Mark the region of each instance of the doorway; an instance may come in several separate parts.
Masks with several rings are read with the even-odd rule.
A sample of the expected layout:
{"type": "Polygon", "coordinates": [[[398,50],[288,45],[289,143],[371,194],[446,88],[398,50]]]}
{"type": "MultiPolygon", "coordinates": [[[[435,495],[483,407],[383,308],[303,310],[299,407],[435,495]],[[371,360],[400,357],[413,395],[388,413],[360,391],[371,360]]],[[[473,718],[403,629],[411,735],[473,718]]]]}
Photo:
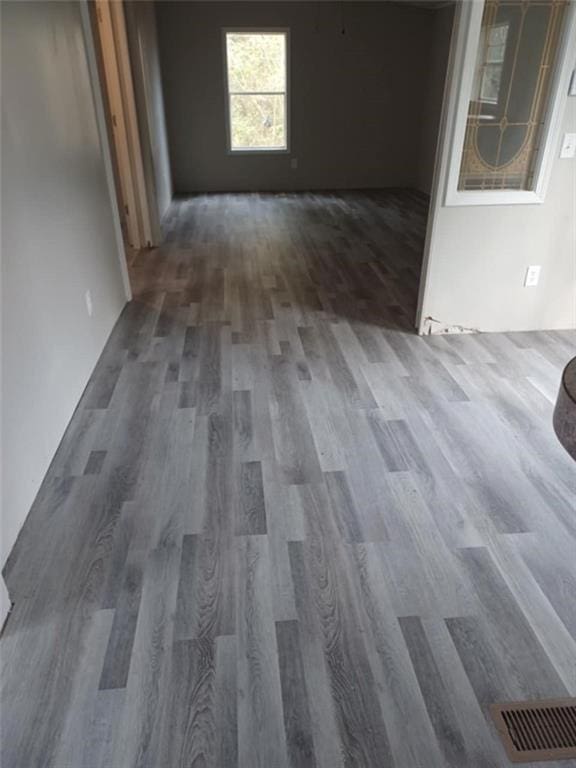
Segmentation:
{"type": "Polygon", "coordinates": [[[138,120],[123,4],[106,0],[96,0],[93,6],[93,27],[106,114],[120,218],[127,258],[130,263],[132,254],[144,248],[149,248],[159,243],[159,226],[148,198],[146,174],[143,162],[138,120]]]}

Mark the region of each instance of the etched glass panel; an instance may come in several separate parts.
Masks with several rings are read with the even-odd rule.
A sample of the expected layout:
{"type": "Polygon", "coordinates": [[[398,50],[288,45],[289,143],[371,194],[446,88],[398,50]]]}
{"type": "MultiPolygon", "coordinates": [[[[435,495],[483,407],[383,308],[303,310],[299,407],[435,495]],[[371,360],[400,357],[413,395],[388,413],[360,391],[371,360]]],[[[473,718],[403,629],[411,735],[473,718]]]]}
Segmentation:
{"type": "Polygon", "coordinates": [[[465,140],[458,185],[459,190],[532,190],[534,186],[534,173],[559,44],[561,28],[567,5],[567,0],[487,0],[484,9],[475,74],[467,121],[465,140]]]}

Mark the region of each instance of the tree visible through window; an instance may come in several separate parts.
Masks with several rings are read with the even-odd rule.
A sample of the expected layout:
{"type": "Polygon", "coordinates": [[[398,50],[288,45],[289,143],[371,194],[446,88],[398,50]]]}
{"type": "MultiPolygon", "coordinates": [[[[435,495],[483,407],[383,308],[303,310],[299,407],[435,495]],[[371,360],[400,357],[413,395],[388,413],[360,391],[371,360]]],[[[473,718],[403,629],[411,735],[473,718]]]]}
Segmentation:
{"type": "Polygon", "coordinates": [[[252,32],[230,31],[225,33],[228,111],[230,146],[231,151],[287,150],[287,32],[252,32]]]}

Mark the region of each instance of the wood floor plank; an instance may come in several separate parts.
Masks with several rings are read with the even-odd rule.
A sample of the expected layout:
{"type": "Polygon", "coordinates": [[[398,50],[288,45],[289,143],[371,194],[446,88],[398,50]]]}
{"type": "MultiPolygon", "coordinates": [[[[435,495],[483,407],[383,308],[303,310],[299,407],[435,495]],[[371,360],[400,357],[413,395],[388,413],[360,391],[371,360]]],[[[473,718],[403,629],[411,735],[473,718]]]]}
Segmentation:
{"type": "MultiPolygon", "coordinates": [[[[82,757],[78,763],[72,763],[72,765],[78,765],[82,768],[110,768],[113,764],[113,751],[122,712],[125,703],[126,689],[111,689],[109,690],[99,690],[95,697],[90,698],[92,709],[90,720],[81,744],[82,757]]],[[[75,743],[79,742],[79,733],[75,732],[75,743]]]]}
{"type": "Polygon", "coordinates": [[[216,640],[215,691],[214,700],[215,720],[216,757],[215,766],[236,766],[238,762],[238,739],[237,716],[238,707],[237,674],[237,636],[219,636],[216,640]]]}
{"type": "Polygon", "coordinates": [[[276,634],[281,682],[285,730],[290,768],[312,768],[316,767],[308,701],[308,697],[301,654],[297,621],[276,622],[276,634]]]}
{"type": "Polygon", "coordinates": [[[487,712],[492,701],[576,695],[576,533],[574,465],[556,441],[550,419],[563,365],[576,349],[576,331],[416,337],[413,329],[426,225],[428,198],[411,190],[199,195],[174,200],[163,223],[165,244],[132,255],[129,266],[134,298],[121,312],[3,572],[15,605],[0,641],[0,763],[8,768],[290,768],[304,766],[323,768],[504,768],[507,762],[487,712]]]}
{"type": "Polygon", "coordinates": [[[240,466],[237,492],[238,496],[236,528],[236,535],[252,535],[267,534],[266,511],[264,496],[261,463],[253,460],[253,462],[242,462],[240,466]]]}
{"type": "Polygon", "coordinates": [[[135,634],[125,700],[113,748],[112,765],[153,767],[162,762],[162,735],[168,704],[172,697],[170,682],[171,650],[173,639],[177,579],[180,559],[181,528],[177,522],[171,521],[166,524],[156,546],[150,551],[144,576],[139,616],[135,634]]]}
{"type": "Polygon", "coordinates": [[[379,762],[391,762],[390,748],[375,687],[369,671],[367,653],[361,637],[356,631],[358,623],[355,607],[353,577],[349,572],[349,559],[343,557],[344,548],[334,538],[335,523],[328,519],[329,502],[321,487],[303,486],[301,493],[307,524],[307,538],[305,547],[306,587],[311,591],[318,617],[341,740],[345,765],[369,766],[379,762]],[[337,561],[341,567],[334,567],[337,561]]]}
{"type": "Polygon", "coordinates": [[[301,385],[300,389],[311,429],[318,458],[322,470],[326,472],[335,471],[343,471],[346,467],[345,453],[339,437],[339,419],[334,409],[334,399],[311,375],[311,380],[301,385]]]}
{"type": "Polygon", "coordinates": [[[355,504],[346,476],[345,472],[327,472],[324,476],[327,489],[331,500],[333,513],[335,519],[341,536],[344,540],[357,542],[365,539],[362,531],[360,514],[355,504]]]}
{"type": "Polygon", "coordinates": [[[93,454],[99,455],[106,452],[93,451],[95,437],[99,431],[102,420],[105,413],[105,409],[84,409],[79,416],[78,420],[72,420],[65,434],[54,458],[52,466],[59,477],[72,476],[82,474],[85,470],[93,454]]]}
{"type": "Polygon", "coordinates": [[[129,554],[124,570],[122,586],[115,609],[113,622],[99,685],[100,690],[124,688],[127,682],[138,615],[140,604],[144,564],[144,554],[141,550],[129,554]]]}
{"type": "Polygon", "coordinates": [[[238,685],[240,693],[238,712],[238,743],[239,765],[243,768],[254,766],[288,766],[288,756],[284,726],[280,676],[271,598],[269,553],[266,536],[247,536],[237,538],[238,572],[239,585],[237,611],[239,617],[238,628],[238,685]]]}
{"type": "Polygon", "coordinates": [[[113,610],[103,610],[97,612],[94,616],[85,647],[85,653],[76,676],[69,709],[66,713],[65,721],[55,753],[54,765],[85,765],[84,740],[90,737],[93,727],[92,718],[94,703],[94,689],[98,684],[113,623],[113,610]]]}
{"type": "MultiPolygon", "coordinates": [[[[441,684],[444,688],[448,706],[453,707],[454,715],[449,717],[449,727],[458,728],[465,746],[466,761],[475,766],[506,765],[507,760],[502,743],[487,713],[480,705],[461,662],[445,622],[434,617],[421,620],[421,627],[436,670],[441,679],[441,684]]],[[[430,697],[429,706],[435,707],[437,703],[433,687],[429,685],[430,697]]],[[[444,746],[441,736],[438,744],[444,746]]]]}
{"type": "Polygon", "coordinates": [[[470,575],[472,584],[479,596],[483,610],[481,614],[482,634],[494,648],[498,648],[498,662],[506,671],[503,682],[509,680],[523,689],[526,698],[536,697],[549,698],[567,696],[567,690],[560,677],[510,590],[502,578],[489,552],[484,548],[473,548],[462,551],[462,558],[466,571],[470,575]]]}
{"type": "Polygon", "coordinates": [[[234,443],[234,454],[241,456],[245,460],[251,460],[251,451],[254,441],[254,437],[251,390],[235,390],[233,394],[234,443]]]}
{"type": "Polygon", "coordinates": [[[309,703],[317,761],[318,765],[327,768],[334,765],[340,768],[345,765],[345,758],[338,726],[335,702],[332,693],[327,661],[320,622],[309,587],[303,542],[291,542],[288,547],[299,622],[303,666],[309,693],[309,703]]]}
{"type": "Polygon", "coordinates": [[[193,765],[216,766],[217,739],[215,713],[215,644],[213,640],[204,639],[200,640],[182,640],[174,643],[172,651],[172,662],[171,697],[166,724],[166,732],[164,748],[166,762],[172,766],[184,767],[193,765]]]}
{"type": "Polygon", "coordinates": [[[354,558],[358,573],[361,610],[360,615],[368,648],[369,659],[388,733],[394,762],[396,766],[411,765],[421,767],[444,765],[444,758],[440,750],[441,740],[435,736],[394,609],[389,587],[381,567],[376,544],[369,543],[355,546],[354,558]]]}
{"type": "Polygon", "coordinates": [[[263,464],[263,479],[265,496],[267,505],[268,526],[268,541],[270,552],[270,564],[272,576],[273,608],[275,620],[287,620],[296,618],[294,593],[287,542],[304,538],[304,525],[298,504],[294,503],[293,491],[297,486],[286,486],[283,482],[283,473],[274,460],[265,460],[263,464]]]}
{"type": "Polygon", "coordinates": [[[421,621],[418,617],[403,617],[399,619],[402,631],[419,683],[429,716],[442,750],[447,766],[460,766],[466,763],[467,751],[462,732],[456,727],[457,719],[451,700],[427,640],[421,621]]]}
{"type": "Polygon", "coordinates": [[[91,451],[88,458],[84,471],[84,474],[99,474],[101,470],[106,457],[106,451],[91,451]]]}
{"type": "Polygon", "coordinates": [[[289,484],[300,484],[319,480],[321,475],[320,467],[307,417],[289,360],[282,356],[273,356],[271,360],[271,377],[273,392],[273,399],[271,403],[271,410],[277,456],[289,484]]]}

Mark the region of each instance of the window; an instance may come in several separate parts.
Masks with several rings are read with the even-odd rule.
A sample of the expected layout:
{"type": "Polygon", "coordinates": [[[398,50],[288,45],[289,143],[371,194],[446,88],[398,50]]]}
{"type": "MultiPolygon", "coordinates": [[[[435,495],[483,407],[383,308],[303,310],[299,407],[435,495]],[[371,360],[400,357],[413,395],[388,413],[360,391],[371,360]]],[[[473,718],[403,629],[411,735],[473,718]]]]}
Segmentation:
{"type": "Polygon", "coordinates": [[[508,23],[495,25],[487,30],[487,36],[485,52],[485,62],[481,68],[480,102],[493,104],[497,104],[500,91],[508,30],[508,23]]]}
{"type": "Polygon", "coordinates": [[[576,31],[576,6],[565,0],[479,0],[458,5],[454,67],[447,114],[447,135],[453,135],[448,158],[445,201],[447,205],[483,205],[543,202],[561,128],[562,109],[571,68],[569,43],[576,31]]]}
{"type": "Polygon", "coordinates": [[[227,91],[226,95],[229,145],[230,151],[261,152],[288,151],[288,105],[287,82],[288,32],[284,30],[260,30],[254,31],[224,30],[227,91]]]}
{"type": "Polygon", "coordinates": [[[567,3],[560,1],[544,3],[540,0],[526,0],[520,4],[515,0],[487,0],[482,19],[481,38],[486,42],[480,46],[475,70],[480,83],[478,94],[472,93],[468,116],[467,141],[465,145],[460,173],[459,189],[499,189],[532,190],[539,137],[544,123],[563,16],[567,3]]]}

